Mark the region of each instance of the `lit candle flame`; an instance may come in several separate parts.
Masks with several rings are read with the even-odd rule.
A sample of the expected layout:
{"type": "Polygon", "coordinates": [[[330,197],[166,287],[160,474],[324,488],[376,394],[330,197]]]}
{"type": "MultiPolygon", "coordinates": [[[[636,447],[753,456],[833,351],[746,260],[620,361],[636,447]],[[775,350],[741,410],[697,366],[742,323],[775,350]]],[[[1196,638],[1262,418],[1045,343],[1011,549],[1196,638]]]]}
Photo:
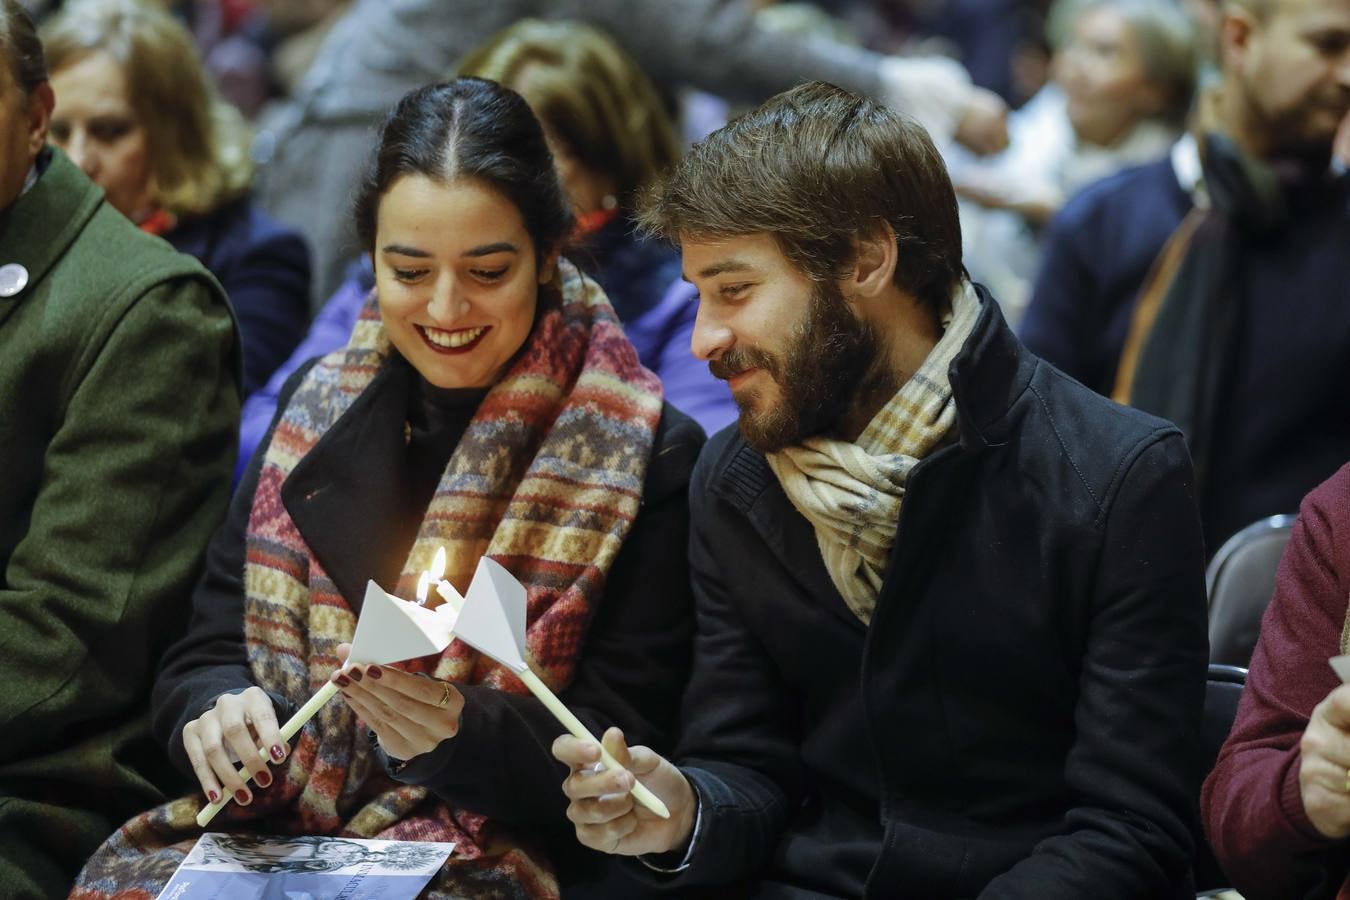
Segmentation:
{"type": "Polygon", "coordinates": [[[422,572],[419,578],[416,594],[418,605],[425,605],[431,585],[442,581],[447,565],[447,555],[443,546],[437,550],[430,570],[422,572]]]}

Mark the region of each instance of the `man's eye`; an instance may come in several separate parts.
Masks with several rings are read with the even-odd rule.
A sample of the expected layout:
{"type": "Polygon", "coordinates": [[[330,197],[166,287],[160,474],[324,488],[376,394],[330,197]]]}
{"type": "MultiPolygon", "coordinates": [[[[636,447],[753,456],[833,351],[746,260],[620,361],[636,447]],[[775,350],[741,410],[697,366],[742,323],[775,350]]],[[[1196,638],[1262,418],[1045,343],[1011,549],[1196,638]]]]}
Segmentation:
{"type": "Polygon", "coordinates": [[[495,281],[501,278],[507,270],[505,266],[497,269],[489,270],[476,269],[470,271],[474,276],[485,281],[495,281]]]}
{"type": "Polygon", "coordinates": [[[743,295],[750,285],[746,283],[737,283],[733,284],[723,285],[720,289],[721,295],[728,298],[736,298],[743,295]]]}

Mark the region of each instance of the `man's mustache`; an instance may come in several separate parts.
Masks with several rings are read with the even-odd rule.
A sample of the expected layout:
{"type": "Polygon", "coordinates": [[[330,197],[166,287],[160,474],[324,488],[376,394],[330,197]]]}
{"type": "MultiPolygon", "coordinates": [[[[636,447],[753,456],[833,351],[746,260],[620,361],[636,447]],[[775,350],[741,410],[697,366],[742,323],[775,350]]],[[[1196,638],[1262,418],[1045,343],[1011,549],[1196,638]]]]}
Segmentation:
{"type": "Polygon", "coordinates": [[[722,380],[727,380],[750,369],[765,369],[772,377],[777,371],[777,359],[769,353],[753,348],[734,348],[716,359],[709,362],[709,370],[713,376],[722,380]]]}

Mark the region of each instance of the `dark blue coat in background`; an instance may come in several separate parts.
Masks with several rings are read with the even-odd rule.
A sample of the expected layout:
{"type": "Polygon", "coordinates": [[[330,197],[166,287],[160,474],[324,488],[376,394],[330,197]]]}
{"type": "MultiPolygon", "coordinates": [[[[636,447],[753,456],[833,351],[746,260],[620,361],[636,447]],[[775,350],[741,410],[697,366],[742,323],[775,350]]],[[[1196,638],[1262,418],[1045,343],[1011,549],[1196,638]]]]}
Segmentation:
{"type": "MultiPolygon", "coordinates": [[[[1254,521],[1271,515],[1296,512],[1303,496],[1350,460],[1350,175],[1286,195],[1291,211],[1289,221],[1270,235],[1245,240],[1232,275],[1233,341],[1203,465],[1207,475],[1198,492],[1207,550],[1212,555],[1228,537],[1254,521]]],[[[1182,189],[1170,161],[1164,160],[1110,177],[1089,188],[1068,203],[1051,226],[1035,291],[1020,332],[1030,350],[1095,390],[1109,395],[1139,291],[1165,242],[1191,208],[1190,195],[1182,189]]]]}
{"type": "Polygon", "coordinates": [[[221,283],[234,309],[244,345],[244,393],[246,397],[262,386],[299,343],[307,327],[311,270],[309,249],[300,234],[267,217],[246,200],[234,201],[206,215],[185,219],[163,237],[178,250],[197,258],[221,283]]]}
{"type": "MultiPolygon", "coordinates": [[[[701,796],[702,821],[688,870],[663,883],[681,897],[703,884],[742,881],[734,896],[1152,900],[1193,896],[1190,873],[1199,773],[1199,728],[1207,659],[1203,552],[1187,454],[1179,431],[1162,420],[1110,403],[1034,357],[1014,339],[987,293],[980,321],[952,368],[961,440],[929,455],[910,473],[893,552],[869,627],[850,612],[824,568],[813,529],[788,500],[764,458],[729,428],[709,441],[691,477],[691,571],[697,608],[696,652],[677,758],[701,796]]],[[[629,871],[651,883],[663,878],[631,864],[629,871]]]]}
{"type": "Polygon", "coordinates": [[[1052,221],[1046,233],[1040,267],[1019,335],[1030,350],[1097,392],[1110,397],[1136,299],[1161,249],[1192,207],[1191,195],[1180,185],[1170,157],[1142,166],[1131,168],[1094,183],[1069,200],[1052,221]]]}

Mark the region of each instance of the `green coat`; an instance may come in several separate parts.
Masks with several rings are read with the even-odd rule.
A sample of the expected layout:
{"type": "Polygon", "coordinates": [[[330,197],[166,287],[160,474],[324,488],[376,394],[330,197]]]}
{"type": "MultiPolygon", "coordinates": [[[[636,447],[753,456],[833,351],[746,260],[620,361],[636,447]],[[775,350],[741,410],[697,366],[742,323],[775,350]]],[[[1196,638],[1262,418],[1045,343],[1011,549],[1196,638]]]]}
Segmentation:
{"type": "Polygon", "coordinates": [[[169,772],[162,750],[149,743],[148,696],[158,656],[186,627],[191,591],[210,535],[223,518],[228,499],[240,403],[238,339],[229,304],[217,283],[198,262],[139,230],[103,200],[103,193],[57,150],[36,186],[0,214],[0,266],[18,262],[30,273],[28,285],[11,298],[0,297],[0,674],[0,896],[62,897],[87,856],[127,818],[162,801],[169,772]]]}

